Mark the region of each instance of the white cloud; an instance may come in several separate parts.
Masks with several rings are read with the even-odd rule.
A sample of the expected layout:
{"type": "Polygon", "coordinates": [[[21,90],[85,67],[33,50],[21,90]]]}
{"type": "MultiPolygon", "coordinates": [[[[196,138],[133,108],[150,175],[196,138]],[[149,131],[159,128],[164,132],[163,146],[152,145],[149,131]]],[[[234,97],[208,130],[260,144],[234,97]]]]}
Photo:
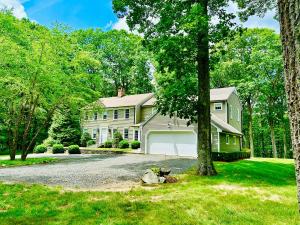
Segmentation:
{"type": "Polygon", "coordinates": [[[28,17],[26,13],[23,5],[21,4],[25,1],[13,0],[0,0],[0,9],[12,9],[13,11],[14,16],[20,19],[22,18],[26,18],[28,17]]]}
{"type": "Polygon", "coordinates": [[[125,30],[129,32],[130,32],[130,30],[126,22],[126,18],[120,18],[116,23],[112,25],[112,29],[119,30],[125,30]]]}

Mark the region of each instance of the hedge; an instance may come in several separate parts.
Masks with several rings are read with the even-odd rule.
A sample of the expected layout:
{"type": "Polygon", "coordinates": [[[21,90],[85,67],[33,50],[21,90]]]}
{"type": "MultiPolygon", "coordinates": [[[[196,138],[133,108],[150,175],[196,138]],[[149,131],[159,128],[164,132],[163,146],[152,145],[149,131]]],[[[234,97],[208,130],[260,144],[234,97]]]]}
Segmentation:
{"type": "Polygon", "coordinates": [[[140,148],[140,142],[138,141],[132,141],[131,143],[131,147],[132,149],[136,149],[140,148]]]}
{"type": "Polygon", "coordinates": [[[250,152],[245,152],[242,151],[238,152],[212,152],[212,157],[214,161],[222,161],[229,162],[236,161],[242,159],[250,158],[251,154],[250,152]]]}
{"type": "Polygon", "coordinates": [[[70,145],[68,148],[68,153],[71,154],[81,154],[81,153],[80,149],[78,145],[70,145]]]}
{"type": "Polygon", "coordinates": [[[47,151],[47,147],[45,145],[41,144],[42,145],[38,145],[34,148],[33,152],[36,153],[45,153],[47,151]]]}
{"type": "Polygon", "coordinates": [[[125,149],[129,148],[129,142],[127,140],[123,140],[119,142],[119,148],[121,149],[125,149]]]}
{"type": "Polygon", "coordinates": [[[61,144],[54,144],[52,148],[52,152],[53,154],[64,153],[65,151],[64,146],[61,144]]]}

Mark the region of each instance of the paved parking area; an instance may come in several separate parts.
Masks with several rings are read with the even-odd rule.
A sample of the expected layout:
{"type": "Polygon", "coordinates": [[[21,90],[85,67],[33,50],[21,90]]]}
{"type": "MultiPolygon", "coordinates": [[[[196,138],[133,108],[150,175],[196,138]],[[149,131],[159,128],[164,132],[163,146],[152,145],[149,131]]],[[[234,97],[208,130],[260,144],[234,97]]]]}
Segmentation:
{"type": "Polygon", "coordinates": [[[128,154],[122,155],[107,154],[103,155],[79,155],[75,156],[63,155],[50,155],[48,156],[62,158],[63,160],[54,164],[17,167],[0,169],[0,181],[11,182],[20,182],[37,183],[57,186],[61,186],[72,189],[101,190],[115,190],[132,187],[138,184],[145,170],[154,166],[163,167],[170,167],[173,174],[180,173],[196,163],[196,159],[188,159],[156,155],[128,154]]]}

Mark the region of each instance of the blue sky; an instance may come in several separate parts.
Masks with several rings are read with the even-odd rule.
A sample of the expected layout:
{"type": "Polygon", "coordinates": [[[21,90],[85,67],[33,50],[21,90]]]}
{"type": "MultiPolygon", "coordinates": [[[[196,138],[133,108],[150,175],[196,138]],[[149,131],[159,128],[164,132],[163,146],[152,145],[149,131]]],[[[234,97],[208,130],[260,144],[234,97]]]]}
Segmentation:
{"type": "MultiPolygon", "coordinates": [[[[84,28],[101,28],[104,30],[112,29],[113,28],[118,29],[127,28],[126,24],[124,20],[119,20],[114,14],[112,10],[112,0],[40,0],[0,0],[0,8],[6,7],[10,8],[14,8],[14,13],[18,18],[26,17],[43,25],[50,26],[56,22],[61,22],[75,29],[84,28]]],[[[270,12],[263,19],[256,17],[252,17],[244,26],[253,28],[254,27],[268,27],[274,29],[279,33],[279,27],[278,22],[273,19],[274,13],[270,12]]],[[[232,3],[229,9],[231,11],[235,11],[236,7],[232,3]]]]}

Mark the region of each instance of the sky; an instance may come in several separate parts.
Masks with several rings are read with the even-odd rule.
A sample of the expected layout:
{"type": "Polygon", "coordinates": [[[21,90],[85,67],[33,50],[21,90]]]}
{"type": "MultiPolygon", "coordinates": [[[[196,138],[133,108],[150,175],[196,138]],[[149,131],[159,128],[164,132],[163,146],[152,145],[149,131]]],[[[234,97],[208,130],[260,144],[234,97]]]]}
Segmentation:
{"type": "MultiPolygon", "coordinates": [[[[112,10],[112,0],[0,0],[0,8],[13,8],[14,15],[19,18],[27,18],[40,24],[50,27],[56,22],[63,23],[75,29],[96,28],[100,28],[104,30],[117,29],[128,29],[128,28],[124,19],[118,19],[114,14],[112,10]]],[[[274,12],[269,12],[263,19],[256,17],[252,17],[243,25],[251,28],[256,27],[267,27],[275,30],[279,32],[279,23],[273,19],[274,15],[274,12]]],[[[237,10],[233,4],[229,8],[230,11],[237,10]]]]}

